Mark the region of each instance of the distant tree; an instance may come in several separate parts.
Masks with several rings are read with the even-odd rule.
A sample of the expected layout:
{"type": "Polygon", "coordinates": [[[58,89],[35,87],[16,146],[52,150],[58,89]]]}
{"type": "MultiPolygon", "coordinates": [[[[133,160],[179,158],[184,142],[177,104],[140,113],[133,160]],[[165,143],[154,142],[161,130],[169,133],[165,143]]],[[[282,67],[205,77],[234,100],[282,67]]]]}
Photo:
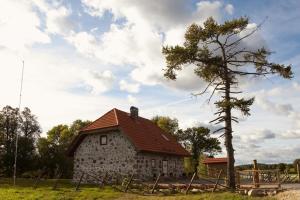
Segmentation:
{"type": "Polygon", "coordinates": [[[166,132],[167,132],[176,137],[177,133],[179,129],[179,127],[178,120],[175,118],[171,118],[167,116],[159,116],[157,115],[151,119],[154,123],[166,132]]]}
{"type": "Polygon", "coordinates": [[[254,103],[254,98],[247,99],[236,95],[243,92],[237,90],[242,77],[249,76],[265,76],[269,74],[277,74],[287,79],[292,78],[291,66],[287,66],[274,63],[268,61],[268,57],[272,52],[263,47],[256,49],[251,48],[244,42],[257,31],[261,25],[253,29],[249,29],[249,22],[248,18],[243,17],[227,21],[222,24],[218,24],[213,18],[208,18],[203,25],[192,24],[186,32],[184,46],[164,46],[163,53],[166,57],[167,64],[164,76],[169,79],[175,80],[177,76],[177,72],[188,66],[192,65],[196,67],[194,71],[196,75],[208,84],[203,91],[194,95],[201,95],[209,91],[208,89],[212,87],[211,93],[209,101],[216,91],[222,94],[215,103],[218,110],[215,114],[218,117],[210,122],[224,123],[224,127],[217,131],[224,130],[225,142],[228,160],[227,171],[228,184],[230,188],[235,189],[234,156],[234,151],[232,143],[232,121],[237,123],[239,118],[232,116],[232,110],[236,109],[246,116],[250,115],[250,106],[254,103]]]}
{"type": "Polygon", "coordinates": [[[206,164],[203,163],[204,159],[208,156],[204,154],[201,154],[199,158],[199,162],[198,171],[200,174],[200,176],[205,174],[206,175],[208,174],[208,170],[206,164]]]}
{"type": "Polygon", "coordinates": [[[48,173],[48,177],[53,177],[58,169],[62,173],[64,178],[69,178],[72,176],[73,168],[73,159],[67,156],[66,152],[70,144],[74,138],[78,134],[79,130],[91,122],[89,121],[75,120],[70,126],[61,124],[54,127],[47,132],[47,137],[45,138],[43,137],[39,139],[37,145],[39,154],[40,162],[40,166],[43,166],[48,173]]]}
{"type": "MultiPolygon", "coordinates": [[[[300,168],[300,159],[295,159],[293,162],[293,166],[296,172],[297,168],[297,164],[298,164],[300,168]]],[[[299,168],[299,170],[300,170],[300,169],[299,168]]]]}
{"type": "Polygon", "coordinates": [[[18,109],[10,106],[5,106],[0,112],[0,144],[1,150],[0,157],[1,166],[0,166],[2,173],[6,176],[11,176],[13,171],[15,151],[16,137],[17,132],[19,136],[18,142],[17,171],[18,175],[29,170],[33,170],[36,166],[36,151],[35,144],[38,137],[40,136],[41,130],[40,126],[37,120],[36,116],[31,113],[30,109],[25,107],[21,114],[18,109]]]}
{"type": "Polygon", "coordinates": [[[204,154],[205,153],[212,155],[221,151],[220,143],[217,138],[212,138],[210,135],[210,131],[208,128],[202,127],[193,127],[185,130],[181,132],[180,136],[181,140],[189,151],[191,152],[193,161],[193,172],[197,172],[198,168],[200,155],[204,154]]]}
{"type": "Polygon", "coordinates": [[[284,163],[279,163],[278,166],[278,170],[279,168],[280,172],[284,172],[286,169],[286,164],[284,163]]]}

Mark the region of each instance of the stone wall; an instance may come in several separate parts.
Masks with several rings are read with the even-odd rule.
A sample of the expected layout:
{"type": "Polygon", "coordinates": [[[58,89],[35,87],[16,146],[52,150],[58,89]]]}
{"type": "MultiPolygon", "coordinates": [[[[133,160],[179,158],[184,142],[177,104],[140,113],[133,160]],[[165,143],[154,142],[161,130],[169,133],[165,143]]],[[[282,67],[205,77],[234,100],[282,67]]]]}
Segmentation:
{"type": "MultiPolygon", "coordinates": [[[[163,173],[163,160],[167,161],[167,174],[163,174],[167,176],[180,177],[184,172],[184,168],[183,157],[154,153],[137,152],[132,144],[125,135],[117,131],[112,132],[87,135],[83,140],[74,153],[74,170],[73,181],[78,181],[83,171],[99,177],[107,172],[111,174],[128,175],[134,173],[138,177],[145,180],[154,179],[159,173],[163,173]],[[100,145],[100,136],[107,135],[107,145],[100,145]]],[[[84,176],[83,183],[92,182],[95,178],[84,176]]]]}
{"type": "MultiPolygon", "coordinates": [[[[78,181],[82,173],[82,171],[97,175],[103,174],[107,172],[110,173],[116,173],[122,175],[128,174],[133,172],[134,158],[136,154],[134,147],[128,139],[124,135],[117,131],[113,132],[109,132],[106,134],[93,134],[86,136],[79,146],[77,148],[74,154],[74,170],[73,181],[78,181]],[[107,135],[107,145],[100,145],[100,136],[107,135]]],[[[87,182],[86,177],[85,177],[83,182],[87,182]]]]}
{"type": "Polygon", "coordinates": [[[180,177],[183,175],[184,171],[184,166],[183,157],[174,156],[170,155],[159,154],[145,153],[137,153],[136,158],[135,156],[136,163],[134,166],[135,170],[136,168],[136,173],[140,178],[145,179],[154,179],[152,178],[158,176],[159,173],[163,175],[163,161],[167,161],[167,174],[164,174],[164,176],[173,177],[180,177]],[[152,165],[152,162],[154,162],[154,165],[152,165]]]}

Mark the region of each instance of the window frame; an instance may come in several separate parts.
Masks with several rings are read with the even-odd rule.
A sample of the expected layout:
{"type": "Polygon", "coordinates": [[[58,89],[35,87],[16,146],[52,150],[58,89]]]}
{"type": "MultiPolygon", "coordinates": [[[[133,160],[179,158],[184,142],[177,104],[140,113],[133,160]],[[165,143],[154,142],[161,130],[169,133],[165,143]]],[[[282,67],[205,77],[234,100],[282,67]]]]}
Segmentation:
{"type": "Polygon", "coordinates": [[[100,135],[100,145],[107,145],[107,135],[100,135]],[[102,141],[103,138],[105,138],[105,142],[102,141]]]}
{"type": "Polygon", "coordinates": [[[151,167],[154,168],[156,167],[156,161],[157,160],[153,159],[151,161],[151,167]]]}

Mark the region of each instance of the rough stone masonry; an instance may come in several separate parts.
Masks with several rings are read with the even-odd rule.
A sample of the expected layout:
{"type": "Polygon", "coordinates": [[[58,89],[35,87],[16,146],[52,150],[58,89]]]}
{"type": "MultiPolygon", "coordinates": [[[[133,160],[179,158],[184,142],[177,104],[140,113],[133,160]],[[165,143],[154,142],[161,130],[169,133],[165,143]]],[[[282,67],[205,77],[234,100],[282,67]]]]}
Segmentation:
{"type": "MultiPolygon", "coordinates": [[[[74,170],[73,181],[78,181],[83,171],[96,176],[100,176],[106,173],[122,175],[129,175],[133,174],[137,177],[144,180],[152,179],[160,173],[166,176],[180,177],[184,172],[183,157],[159,153],[140,152],[136,150],[134,146],[130,141],[127,136],[120,131],[111,131],[103,133],[93,133],[84,138],[74,153],[74,170]]],[[[88,176],[84,176],[83,182],[95,182],[95,178],[88,176]]]]}

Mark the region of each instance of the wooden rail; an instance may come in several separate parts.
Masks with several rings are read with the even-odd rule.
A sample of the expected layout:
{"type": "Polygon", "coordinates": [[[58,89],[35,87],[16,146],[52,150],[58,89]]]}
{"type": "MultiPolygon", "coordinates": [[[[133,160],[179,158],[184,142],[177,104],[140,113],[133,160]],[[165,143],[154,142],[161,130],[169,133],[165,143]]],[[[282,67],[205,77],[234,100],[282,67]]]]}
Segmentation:
{"type": "Polygon", "coordinates": [[[193,175],[187,188],[185,194],[188,194],[188,192],[193,182],[196,175],[196,171],[193,175]]]}
{"type": "Polygon", "coordinates": [[[156,188],[161,175],[162,174],[159,174],[156,180],[154,185],[153,186],[152,191],[151,189],[151,194],[153,194],[156,188]]]}
{"type": "Polygon", "coordinates": [[[128,190],[131,183],[133,179],[134,174],[132,174],[126,186],[124,191],[127,192],[127,190],[128,190]]]}

